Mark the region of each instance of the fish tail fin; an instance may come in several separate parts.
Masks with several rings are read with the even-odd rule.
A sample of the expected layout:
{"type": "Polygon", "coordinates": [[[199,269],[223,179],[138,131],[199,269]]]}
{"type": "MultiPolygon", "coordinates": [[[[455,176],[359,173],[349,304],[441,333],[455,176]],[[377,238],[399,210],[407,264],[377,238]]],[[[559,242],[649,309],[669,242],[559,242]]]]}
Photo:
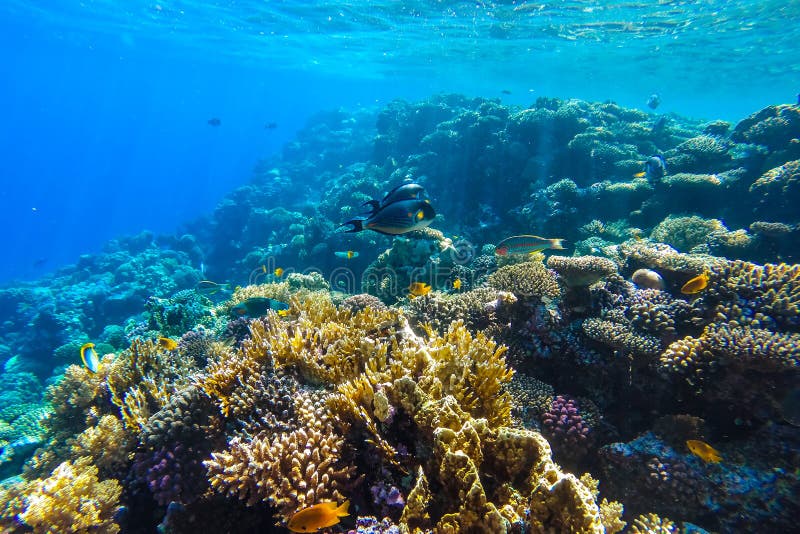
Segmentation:
{"type": "Polygon", "coordinates": [[[362,206],[368,206],[372,209],[371,210],[370,216],[371,215],[375,213],[379,210],[380,206],[380,202],[376,200],[372,199],[362,203],[362,206]]]}
{"type": "Polygon", "coordinates": [[[551,243],[550,248],[556,250],[563,250],[564,248],[563,243],[564,239],[560,238],[554,238],[556,239],[551,239],[550,242],[551,243]]]}
{"type": "Polygon", "coordinates": [[[349,515],[348,511],[349,505],[349,500],[345,500],[335,511],[337,517],[343,517],[349,515]]]}
{"type": "Polygon", "coordinates": [[[345,233],[354,233],[364,231],[363,224],[364,219],[360,218],[355,218],[344,223],[339,227],[351,226],[351,228],[343,232],[345,233]]]}

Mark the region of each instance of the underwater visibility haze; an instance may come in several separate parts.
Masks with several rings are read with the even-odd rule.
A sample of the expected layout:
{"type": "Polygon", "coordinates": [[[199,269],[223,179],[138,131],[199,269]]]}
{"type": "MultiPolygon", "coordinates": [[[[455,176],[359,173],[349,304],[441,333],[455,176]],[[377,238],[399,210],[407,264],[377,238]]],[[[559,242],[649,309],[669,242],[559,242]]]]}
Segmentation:
{"type": "Polygon", "coordinates": [[[3,102],[0,265],[0,527],[5,532],[639,533],[795,532],[800,499],[800,3],[772,1],[432,1],[392,2],[9,0],[0,4],[0,98],[3,102]]]}

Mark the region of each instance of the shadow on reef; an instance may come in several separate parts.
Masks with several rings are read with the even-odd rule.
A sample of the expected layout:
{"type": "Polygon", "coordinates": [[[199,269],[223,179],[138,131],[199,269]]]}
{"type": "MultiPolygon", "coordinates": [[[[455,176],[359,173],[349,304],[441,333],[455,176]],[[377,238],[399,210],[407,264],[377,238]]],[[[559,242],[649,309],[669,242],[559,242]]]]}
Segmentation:
{"type": "Polygon", "coordinates": [[[280,155],[259,165],[252,183],[229,194],[210,217],[191,223],[181,237],[143,234],[110,242],[105,251],[33,283],[0,289],[0,360],[4,365],[0,403],[0,469],[0,524],[9,531],[214,532],[279,531],[299,510],[318,502],[350,500],[350,512],[333,531],[378,532],[621,532],[672,532],[683,526],[725,532],[792,529],[798,512],[800,303],[797,202],[800,198],[800,111],[796,106],[769,106],[735,125],[643,113],[608,103],[540,99],[528,110],[504,106],[496,101],[443,94],[420,103],[394,102],[379,111],[320,113],[280,155]],[[408,178],[424,185],[439,214],[431,227],[391,239],[371,232],[342,235],[335,227],[358,214],[359,206],[408,178]],[[574,255],[501,255],[491,242],[531,232],[574,243],[574,255]],[[77,364],[80,347],[91,340],[103,357],[96,374],[77,364]],[[651,155],[662,154],[669,172],[658,181],[639,175],[651,155]],[[288,305],[278,312],[233,314],[267,298],[288,305]],[[405,288],[424,280],[431,287],[412,299],[405,288]]]}

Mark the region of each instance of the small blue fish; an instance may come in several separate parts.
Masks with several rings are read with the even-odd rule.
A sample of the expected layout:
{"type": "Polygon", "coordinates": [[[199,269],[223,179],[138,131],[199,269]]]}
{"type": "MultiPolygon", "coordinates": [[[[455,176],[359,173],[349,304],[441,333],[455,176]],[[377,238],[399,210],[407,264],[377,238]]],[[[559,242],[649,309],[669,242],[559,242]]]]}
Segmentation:
{"type": "Polygon", "coordinates": [[[85,367],[92,373],[97,373],[99,368],[100,361],[97,353],[94,348],[96,346],[92,343],[86,343],[81,347],[80,352],[81,358],[85,367]]]}

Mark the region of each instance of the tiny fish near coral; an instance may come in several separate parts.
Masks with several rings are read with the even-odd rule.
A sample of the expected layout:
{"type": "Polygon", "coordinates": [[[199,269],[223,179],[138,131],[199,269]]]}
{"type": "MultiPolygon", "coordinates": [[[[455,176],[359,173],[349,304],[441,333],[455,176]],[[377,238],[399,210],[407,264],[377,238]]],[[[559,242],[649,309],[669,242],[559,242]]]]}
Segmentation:
{"type": "Polygon", "coordinates": [[[319,503],[304,509],[294,514],[288,523],[287,527],[290,531],[300,533],[306,533],[315,532],[321,529],[335,525],[340,522],[339,518],[348,516],[349,501],[346,500],[342,505],[337,507],[336,502],[325,502],[319,503]]]}
{"type": "Polygon", "coordinates": [[[690,451],[705,462],[710,463],[717,463],[721,461],[722,457],[718,451],[703,441],[697,440],[687,440],[686,444],[690,451]]]}
{"type": "Polygon", "coordinates": [[[356,251],[349,250],[347,251],[338,251],[334,252],[335,256],[339,258],[350,259],[356,258],[360,254],[356,251]]]}

